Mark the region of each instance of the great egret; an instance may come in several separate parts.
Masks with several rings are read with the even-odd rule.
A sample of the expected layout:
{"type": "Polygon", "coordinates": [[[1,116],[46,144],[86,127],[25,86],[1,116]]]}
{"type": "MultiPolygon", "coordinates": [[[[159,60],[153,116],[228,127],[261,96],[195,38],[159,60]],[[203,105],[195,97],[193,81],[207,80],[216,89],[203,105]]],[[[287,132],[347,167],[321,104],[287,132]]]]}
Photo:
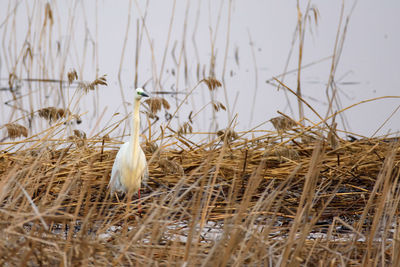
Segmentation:
{"type": "Polygon", "coordinates": [[[111,188],[111,195],[116,191],[126,193],[130,195],[137,191],[140,200],[140,187],[142,179],[148,177],[148,171],[147,162],[143,151],[140,146],[139,140],[140,122],[140,115],[139,113],[140,101],[142,97],[149,97],[142,88],[137,88],[135,91],[134,107],[133,112],[133,124],[131,130],[130,140],[122,145],[116,156],[112,169],[110,181],[108,186],[111,188]]]}

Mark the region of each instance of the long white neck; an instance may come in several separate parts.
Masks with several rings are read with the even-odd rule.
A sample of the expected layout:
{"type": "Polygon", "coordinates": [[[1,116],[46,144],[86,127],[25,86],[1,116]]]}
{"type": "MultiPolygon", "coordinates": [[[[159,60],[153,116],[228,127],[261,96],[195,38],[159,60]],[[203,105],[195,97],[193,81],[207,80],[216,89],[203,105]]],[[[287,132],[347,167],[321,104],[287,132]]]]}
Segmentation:
{"type": "Polygon", "coordinates": [[[132,117],[133,121],[132,124],[130,142],[132,147],[133,159],[137,158],[139,145],[140,146],[139,142],[140,122],[140,115],[139,113],[140,101],[139,99],[135,99],[134,102],[133,119],[132,117]]]}

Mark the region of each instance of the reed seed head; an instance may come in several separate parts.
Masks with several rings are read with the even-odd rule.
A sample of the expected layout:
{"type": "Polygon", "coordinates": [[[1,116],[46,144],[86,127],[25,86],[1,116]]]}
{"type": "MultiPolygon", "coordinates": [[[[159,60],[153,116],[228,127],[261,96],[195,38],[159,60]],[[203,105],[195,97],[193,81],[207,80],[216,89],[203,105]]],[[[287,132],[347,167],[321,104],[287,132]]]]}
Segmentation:
{"type": "Polygon", "coordinates": [[[213,109],[217,112],[222,109],[222,110],[226,111],[226,107],[220,102],[219,101],[215,101],[211,104],[213,104],[213,109]]]}
{"type": "Polygon", "coordinates": [[[163,171],[165,175],[170,174],[178,174],[183,175],[184,173],[182,166],[175,162],[175,161],[167,159],[168,158],[163,157],[158,160],[158,163],[160,167],[163,171]]]}
{"type": "Polygon", "coordinates": [[[78,80],[78,76],[76,70],[74,69],[69,72],[67,74],[69,84],[71,84],[74,80],[78,80]]]}
{"type": "Polygon", "coordinates": [[[171,108],[170,107],[170,105],[166,99],[159,97],[153,97],[155,98],[146,99],[144,102],[148,107],[150,109],[151,113],[155,114],[159,112],[162,108],[167,109],[171,108]]]}
{"type": "Polygon", "coordinates": [[[191,133],[193,132],[193,128],[191,124],[189,123],[191,122],[185,122],[179,129],[178,131],[178,135],[181,135],[191,133]]]}
{"type": "Polygon", "coordinates": [[[221,140],[224,140],[226,135],[226,139],[229,141],[230,141],[234,140],[238,138],[238,134],[233,130],[232,129],[229,129],[225,130],[221,130],[217,131],[217,135],[219,136],[221,140]]]}
{"type": "Polygon", "coordinates": [[[48,108],[43,108],[39,110],[38,111],[39,116],[50,121],[55,121],[61,118],[65,118],[71,114],[71,112],[67,109],[58,108],[54,107],[46,107],[48,108]]]}
{"type": "Polygon", "coordinates": [[[86,139],[87,137],[86,138],[86,134],[85,132],[81,130],[76,129],[74,130],[73,131],[74,135],[79,138],[82,139],[86,139]]]}
{"type": "Polygon", "coordinates": [[[104,75],[100,77],[95,79],[93,82],[89,83],[81,82],[80,84],[80,88],[86,93],[90,90],[95,90],[95,88],[99,85],[103,85],[107,86],[108,84],[107,85],[106,75],[104,75]]]}
{"type": "Polygon", "coordinates": [[[204,79],[203,78],[202,82],[205,82],[210,91],[212,91],[216,89],[217,88],[222,86],[222,83],[214,77],[209,77],[204,79]]]}
{"type": "Polygon", "coordinates": [[[297,125],[295,121],[288,117],[284,116],[281,116],[270,119],[270,120],[276,130],[280,133],[289,130],[293,128],[297,125]]]}
{"type": "Polygon", "coordinates": [[[14,139],[21,136],[27,137],[28,136],[28,132],[27,128],[19,124],[15,123],[9,123],[5,125],[6,129],[7,129],[8,135],[11,139],[14,139]]]}

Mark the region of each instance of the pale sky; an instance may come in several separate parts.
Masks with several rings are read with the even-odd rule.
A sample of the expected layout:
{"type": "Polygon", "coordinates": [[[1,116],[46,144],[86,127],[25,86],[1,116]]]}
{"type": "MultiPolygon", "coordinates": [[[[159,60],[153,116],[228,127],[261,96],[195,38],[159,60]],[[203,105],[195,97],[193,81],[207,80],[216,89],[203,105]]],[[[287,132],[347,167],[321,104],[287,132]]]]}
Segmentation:
{"type": "MultiPolygon", "coordinates": [[[[45,1],[0,1],[0,3],[0,34],[3,40],[0,55],[1,87],[8,87],[7,77],[27,41],[31,45],[34,56],[43,58],[33,60],[30,77],[44,76],[59,79],[64,69],[64,74],[70,69],[75,68],[83,80],[93,80],[96,75],[107,74],[108,87],[99,88],[97,97],[93,98],[94,93],[86,95],[78,106],[78,112],[88,111],[81,126],[88,133],[97,131],[111,122],[121,119],[126,113],[122,102],[121,87],[127,101],[131,102],[135,64],[137,24],[146,13],[146,29],[143,33],[139,61],[139,86],[145,85],[147,91],[159,89],[153,78],[157,75],[163,90],[178,89],[183,92],[191,89],[198,82],[197,70],[200,66],[200,80],[204,69],[208,76],[213,43],[214,48],[216,77],[222,80],[226,54],[225,81],[226,95],[221,87],[214,98],[230,108],[232,115],[238,113],[236,130],[247,130],[278,115],[278,110],[298,119],[297,99],[289,93],[290,108],[283,90],[278,90],[266,81],[283,73],[290,50],[297,19],[296,2],[287,0],[261,1],[232,1],[229,39],[227,43],[228,29],[229,1],[176,1],[174,10],[174,1],[149,1],[147,9],[144,1],[131,1],[131,19],[128,31],[129,1],[51,1],[54,20],[51,35],[48,26],[43,32],[45,1]],[[118,74],[126,31],[128,35],[121,73],[122,87],[118,84],[118,74]],[[171,32],[168,36],[172,13],[171,32]],[[27,14],[33,14],[30,22],[27,14]],[[86,42],[86,57],[83,56],[86,42]],[[188,75],[185,79],[185,64],[188,75]],[[161,74],[165,52],[165,63],[161,74]],[[57,55],[57,45],[61,48],[57,55]],[[113,116],[116,111],[121,114],[113,116]],[[29,24],[31,31],[28,35],[29,24]]],[[[383,96],[399,96],[400,74],[400,16],[400,2],[395,0],[382,1],[365,0],[358,1],[349,19],[342,52],[335,76],[340,107],[344,108],[363,100],[383,96]]],[[[310,2],[319,10],[318,26],[312,15],[306,26],[302,66],[332,56],[338,29],[342,3],[346,4],[338,38],[342,38],[346,19],[350,14],[354,1],[319,1],[310,2]]],[[[339,128],[370,137],[400,105],[400,99],[384,99],[358,106],[343,113],[347,122],[346,126],[338,117],[339,128]]],[[[327,113],[326,85],[331,67],[331,59],[327,59],[302,70],[301,77],[303,97],[323,116],[327,113]]],[[[197,112],[202,110],[196,118],[194,127],[196,131],[209,131],[212,119],[211,106],[204,107],[210,100],[210,95],[205,87],[197,88],[179,113],[179,123],[185,122],[190,111],[197,112]]],[[[400,131],[400,111],[396,111],[377,135],[400,131]]],[[[296,41],[287,70],[297,69],[299,45],[296,41]]],[[[226,127],[231,116],[222,111],[217,113],[218,129],[226,127]]],[[[284,83],[296,91],[297,72],[286,75],[284,83]]],[[[56,105],[51,99],[57,91],[49,88],[50,101],[40,97],[41,105],[56,105]]],[[[29,77],[20,60],[16,70],[17,76],[29,77]]],[[[10,109],[3,104],[1,121],[8,122],[10,109]]],[[[0,99],[3,103],[11,98],[10,93],[1,90],[0,99]]],[[[317,118],[309,109],[305,108],[306,117],[317,123],[317,118]]],[[[259,130],[272,130],[272,124],[266,123],[259,130]]],[[[172,104],[171,113],[176,105],[174,98],[166,97],[172,104]]],[[[21,94],[26,95],[28,88],[23,87],[21,94]]],[[[185,96],[179,95],[179,102],[185,96]]],[[[70,89],[70,98],[74,92],[70,89]]],[[[305,12],[305,5],[300,9],[305,12]]],[[[129,113],[131,107],[126,105],[129,113]]]]}

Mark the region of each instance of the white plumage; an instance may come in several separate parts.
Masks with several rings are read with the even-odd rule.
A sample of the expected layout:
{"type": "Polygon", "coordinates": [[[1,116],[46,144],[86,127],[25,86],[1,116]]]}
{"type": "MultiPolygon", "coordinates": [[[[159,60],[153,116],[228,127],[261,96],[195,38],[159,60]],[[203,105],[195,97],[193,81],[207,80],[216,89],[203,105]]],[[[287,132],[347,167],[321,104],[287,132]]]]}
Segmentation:
{"type": "Polygon", "coordinates": [[[140,188],[142,179],[148,177],[148,171],[147,162],[143,151],[140,146],[139,140],[140,122],[140,113],[139,115],[140,99],[143,97],[149,97],[142,88],[137,88],[135,92],[134,108],[133,113],[133,124],[132,124],[130,140],[122,145],[116,156],[112,170],[109,185],[112,194],[116,191],[131,194],[138,191],[140,198],[140,188]]]}

